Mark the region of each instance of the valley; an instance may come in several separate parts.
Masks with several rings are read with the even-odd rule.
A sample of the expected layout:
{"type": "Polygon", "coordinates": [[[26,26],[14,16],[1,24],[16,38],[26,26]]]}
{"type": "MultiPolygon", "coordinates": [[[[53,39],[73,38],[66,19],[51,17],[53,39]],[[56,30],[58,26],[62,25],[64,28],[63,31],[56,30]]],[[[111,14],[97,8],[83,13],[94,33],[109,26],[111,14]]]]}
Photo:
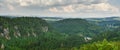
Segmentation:
{"type": "Polygon", "coordinates": [[[119,17],[97,18],[84,18],[86,19],[78,18],[63,18],[51,17],[53,18],[47,17],[41,17],[43,18],[37,17],[14,17],[10,18],[9,16],[0,16],[0,50],[89,50],[87,49],[94,50],[100,50],[98,49],[102,48],[102,50],[111,50],[109,49],[119,50],[120,48],[120,30],[120,22],[119,17]],[[102,47],[103,46],[98,46],[100,45],[99,44],[104,46],[102,47]],[[96,46],[98,47],[95,47],[96,46]],[[107,47],[104,47],[105,46],[107,47]],[[116,47],[118,48],[115,48],[116,47]]]}

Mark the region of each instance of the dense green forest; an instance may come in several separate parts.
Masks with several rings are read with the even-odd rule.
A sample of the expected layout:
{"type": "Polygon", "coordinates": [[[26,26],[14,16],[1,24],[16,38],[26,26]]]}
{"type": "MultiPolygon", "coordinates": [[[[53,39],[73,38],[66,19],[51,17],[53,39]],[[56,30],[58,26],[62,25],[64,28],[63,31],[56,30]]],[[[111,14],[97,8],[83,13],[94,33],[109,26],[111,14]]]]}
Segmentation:
{"type": "Polygon", "coordinates": [[[106,18],[87,18],[86,20],[90,22],[91,23],[93,23],[104,28],[104,30],[113,30],[119,27],[120,25],[120,17],[110,17],[106,18]]]}
{"type": "MultiPolygon", "coordinates": [[[[105,29],[105,26],[107,23],[107,21],[105,25],[99,25],[92,21],[92,22],[85,19],[65,19],[57,21],[49,21],[49,22],[41,18],[35,17],[12,17],[12,18],[4,16],[0,16],[0,50],[119,50],[120,48],[120,25],[117,25],[118,27],[113,29],[112,27],[111,29],[107,27],[109,29],[105,29]]],[[[120,21],[116,22],[115,23],[115,24],[119,24],[120,22],[120,21]]],[[[100,22],[99,24],[101,24],[100,22]]]]}
{"type": "Polygon", "coordinates": [[[80,34],[86,36],[90,36],[90,37],[95,35],[96,34],[101,33],[99,32],[104,32],[102,30],[103,28],[94,24],[90,23],[84,19],[66,19],[62,20],[50,23],[52,27],[53,25],[55,30],[60,32],[61,33],[74,34],[80,34]]]}

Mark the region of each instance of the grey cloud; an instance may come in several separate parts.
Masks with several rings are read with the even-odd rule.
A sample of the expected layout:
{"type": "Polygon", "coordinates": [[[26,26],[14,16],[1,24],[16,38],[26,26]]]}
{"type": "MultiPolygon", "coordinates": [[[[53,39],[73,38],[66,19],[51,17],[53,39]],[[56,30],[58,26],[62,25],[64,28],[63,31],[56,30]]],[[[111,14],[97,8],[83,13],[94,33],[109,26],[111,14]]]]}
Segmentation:
{"type": "Polygon", "coordinates": [[[91,2],[93,4],[104,3],[108,1],[109,0],[93,0],[95,1],[91,2]]]}
{"type": "Polygon", "coordinates": [[[77,4],[82,4],[86,5],[97,4],[106,2],[108,0],[61,0],[64,2],[57,2],[52,5],[44,6],[42,7],[53,7],[64,6],[77,4]]]}
{"type": "Polygon", "coordinates": [[[2,7],[4,3],[4,0],[0,0],[0,7],[2,7]]]}
{"type": "Polygon", "coordinates": [[[0,0],[0,3],[2,3],[6,0],[0,0]]]}
{"type": "MultiPolygon", "coordinates": [[[[1,4],[0,5],[0,11],[2,7],[4,10],[9,8],[7,6],[7,5],[11,5],[17,10],[15,11],[19,13],[20,11],[21,13],[24,12],[31,12],[32,15],[32,13],[35,14],[32,12],[38,13],[43,12],[41,13],[46,12],[50,12],[49,9],[52,8],[57,8],[57,10],[62,11],[64,11],[63,6],[64,7],[68,7],[66,6],[72,5],[73,10],[75,10],[74,14],[75,13],[88,13],[89,14],[88,10],[89,11],[92,13],[106,13],[102,11],[98,11],[94,10],[94,8],[89,9],[88,7],[92,5],[94,5],[104,3],[108,3],[108,0],[20,0],[22,1],[18,0],[0,0],[0,3],[3,3],[1,4]],[[86,8],[80,9],[77,7],[83,7],[78,5],[82,5],[86,6],[86,8]],[[26,5],[24,5],[24,4],[28,4],[26,5]],[[23,4],[22,6],[21,4],[22,4],[23,4]],[[77,8],[79,9],[76,9],[77,8]]],[[[64,13],[66,12],[62,12],[64,13]]]]}
{"type": "MultiPolygon", "coordinates": [[[[39,10],[37,9],[44,10],[54,7],[59,7],[71,5],[73,5],[77,4],[75,5],[79,4],[83,4],[87,5],[94,4],[98,4],[106,1],[102,0],[63,0],[60,2],[57,1],[59,0],[54,1],[56,0],[52,0],[53,4],[51,5],[45,5],[45,3],[42,3],[40,2],[36,4],[31,4],[33,3],[29,2],[26,1],[27,4],[29,4],[29,6],[21,6],[22,8],[25,9],[35,9],[39,10]]],[[[20,3],[12,3],[12,5],[16,6],[20,6],[19,4],[20,3]]],[[[46,2],[47,2],[47,1],[46,0],[46,2]]]]}
{"type": "MultiPolygon", "coordinates": [[[[29,1],[24,0],[22,1],[26,3],[30,5],[22,8],[29,8],[34,9],[38,8],[41,9],[45,9],[53,7],[65,6],[69,5],[80,4],[90,5],[91,4],[97,4],[103,2],[107,1],[105,0],[61,0],[61,2],[58,1],[60,0],[52,0],[52,4],[50,5],[45,5],[46,2],[49,2],[48,0],[34,0],[39,2],[36,2],[36,4],[33,4],[31,0],[31,2],[29,1]],[[41,2],[41,1],[45,1],[45,2],[41,2]]],[[[7,2],[7,4],[11,4],[12,5],[15,7],[20,6],[20,2],[16,2],[20,0],[10,0],[9,2],[5,0],[0,0],[3,4],[3,2],[7,2]]],[[[5,4],[6,3],[4,3],[4,4],[5,4]]],[[[22,7],[22,6],[21,5],[21,7],[22,7]]]]}

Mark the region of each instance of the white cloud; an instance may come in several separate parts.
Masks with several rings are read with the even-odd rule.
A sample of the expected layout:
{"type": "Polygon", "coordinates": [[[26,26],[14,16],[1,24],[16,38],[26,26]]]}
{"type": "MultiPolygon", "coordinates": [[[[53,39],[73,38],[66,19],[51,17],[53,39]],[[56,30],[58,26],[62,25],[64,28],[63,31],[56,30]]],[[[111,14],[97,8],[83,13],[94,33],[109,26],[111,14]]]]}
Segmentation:
{"type": "Polygon", "coordinates": [[[55,8],[50,8],[49,11],[54,12],[62,12],[58,10],[58,9],[54,7],[55,8]]]}
{"type": "MultiPolygon", "coordinates": [[[[115,13],[119,12],[119,9],[117,7],[113,6],[108,3],[101,3],[97,4],[93,4],[89,5],[81,4],[67,5],[68,6],[55,7],[57,11],[50,11],[53,12],[63,12],[61,13],[66,12],[66,13],[79,12],[77,13],[83,12],[90,13],[88,12],[95,13],[93,12],[97,13],[96,12],[100,13],[104,12],[102,13],[115,13]]],[[[50,9],[52,9],[51,7],[50,9]]]]}
{"type": "Polygon", "coordinates": [[[101,3],[96,5],[91,5],[93,6],[95,10],[102,11],[107,11],[110,12],[108,11],[113,12],[118,12],[120,10],[118,8],[113,6],[108,3],[101,3]]]}
{"type": "Polygon", "coordinates": [[[20,6],[28,6],[30,5],[26,2],[20,2],[20,6]]]}
{"type": "Polygon", "coordinates": [[[44,6],[42,7],[47,6],[51,6],[58,5],[56,6],[60,5],[59,6],[65,5],[76,4],[93,4],[104,3],[108,1],[106,0],[4,0],[8,3],[12,3],[11,4],[17,3],[22,6],[26,5],[25,6],[31,5],[35,5],[44,6]]]}
{"type": "Polygon", "coordinates": [[[84,10],[86,12],[88,10],[100,12],[118,12],[120,10],[118,8],[113,6],[108,3],[101,3],[97,4],[85,5],[82,4],[75,6],[76,10],[80,11],[78,10],[84,10]]]}
{"type": "Polygon", "coordinates": [[[14,6],[10,5],[11,4],[6,5],[8,6],[9,10],[11,10],[11,11],[15,9],[14,6]]]}
{"type": "Polygon", "coordinates": [[[6,3],[11,5],[8,5],[8,8],[13,9],[15,9],[15,7],[20,6],[25,6],[23,8],[27,6],[29,10],[30,7],[34,7],[34,6],[39,8],[36,9],[45,8],[50,9],[50,12],[52,8],[55,9],[55,7],[57,11],[58,10],[57,12],[61,11],[59,12],[69,12],[82,11],[80,10],[85,11],[89,11],[93,10],[100,11],[111,11],[115,12],[116,11],[117,13],[118,10],[119,9],[111,5],[107,2],[109,0],[5,0],[4,3],[5,1],[4,5],[6,3]]]}
{"type": "Polygon", "coordinates": [[[63,7],[64,12],[69,12],[67,13],[71,12],[74,12],[73,6],[72,5],[68,5],[70,6],[63,7]]]}
{"type": "Polygon", "coordinates": [[[63,13],[63,12],[67,13],[74,12],[73,6],[71,5],[67,6],[65,6],[57,8],[53,7],[55,8],[50,8],[49,11],[59,13],[63,13]]]}
{"type": "Polygon", "coordinates": [[[44,12],[48,12],[48,13],[52,12],[56,14],[60,14],[63,13],[66,14],[64,13],[68,14],[67,13],[71,14],[76,13],[80,14],[79,13],[85,14],[89,13],[88,14],[92,13],[90,14],[94,13],[93,14],[101,13],[99,14],[107,14],[114,13],[112,14],[120,13],[119,10],[120,12],[119,8],[120,10],[120,8],[116,7],[112,5],[108,2],[110,0],[2,0],[2,2],[0,2],[0,10],[5,11],[3,10],[8,10],[12,11],[15,10],[16,12],[20,12],[18,11],[23,12],[21,11],[27,12],[29,11],[30,13],[30,10],[32,15],[32,12],[39,12],[43,13],[44,12]]]}

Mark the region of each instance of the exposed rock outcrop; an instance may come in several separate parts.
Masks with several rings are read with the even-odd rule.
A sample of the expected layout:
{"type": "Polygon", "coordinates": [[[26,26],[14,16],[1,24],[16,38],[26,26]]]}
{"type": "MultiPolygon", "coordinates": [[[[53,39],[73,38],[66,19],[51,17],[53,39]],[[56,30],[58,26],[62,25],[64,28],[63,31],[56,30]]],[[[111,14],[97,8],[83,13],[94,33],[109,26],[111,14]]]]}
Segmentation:
{"type": "Polygon", "coordinates": [[[48,32],[48,26],[43,26],[45,27],[42,27],[43,32],[48,32]]]}

